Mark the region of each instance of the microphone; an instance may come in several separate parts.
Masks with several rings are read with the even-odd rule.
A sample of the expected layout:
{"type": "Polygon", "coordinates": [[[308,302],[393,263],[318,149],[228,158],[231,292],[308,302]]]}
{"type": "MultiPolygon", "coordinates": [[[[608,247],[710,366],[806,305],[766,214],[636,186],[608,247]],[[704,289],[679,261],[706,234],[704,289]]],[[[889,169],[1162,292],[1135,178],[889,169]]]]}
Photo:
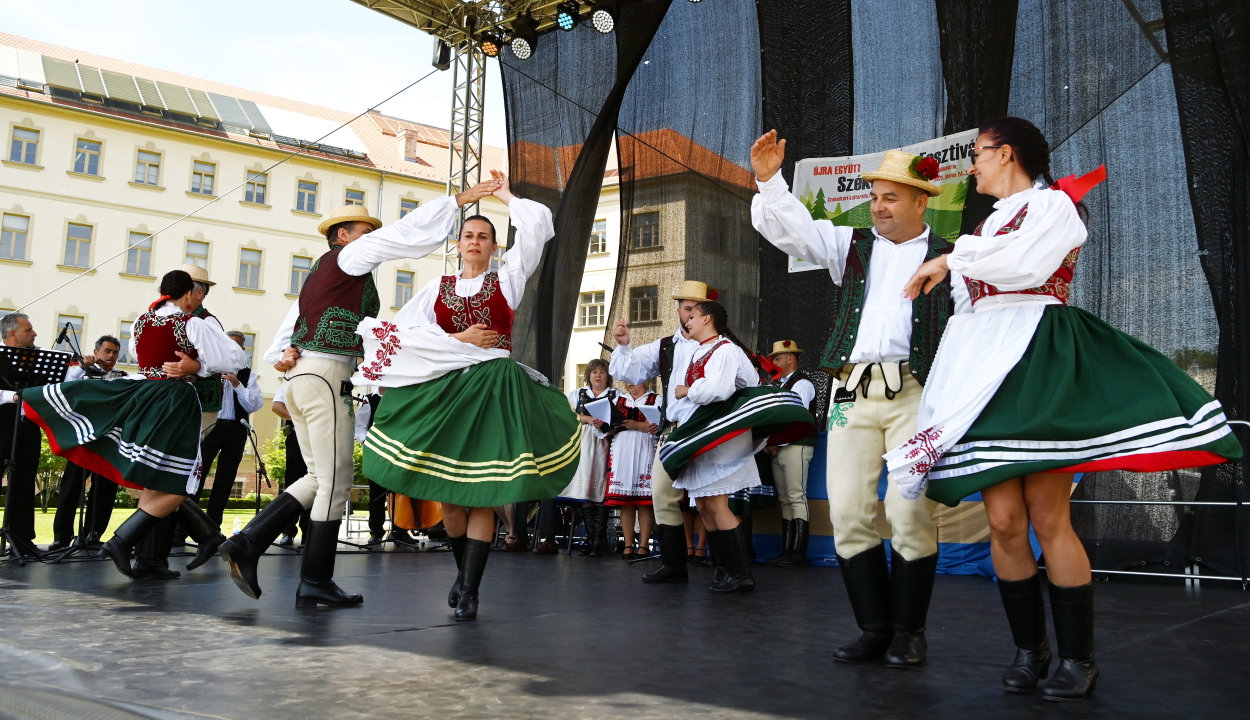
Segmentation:
{"type": "Polygon", "coordinates": [[[58,335],[54,343],[54,346],[59,345],[65,342],[68,336],[69,328],[72,326],[67,322],[58,335]]]}

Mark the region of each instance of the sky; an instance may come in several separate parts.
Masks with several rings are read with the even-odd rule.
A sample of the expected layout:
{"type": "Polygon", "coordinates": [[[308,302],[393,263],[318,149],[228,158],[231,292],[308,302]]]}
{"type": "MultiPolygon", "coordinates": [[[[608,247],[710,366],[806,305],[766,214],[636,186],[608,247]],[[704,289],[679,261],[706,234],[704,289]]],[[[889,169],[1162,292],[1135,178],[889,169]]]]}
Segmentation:
{"type": "MultiPolygon", "coordinates": [[[[45,0],[0,0],[0,31],[353,113],[364,111],[430,71],[434,40],[428,35],[387,16],[347,0],[216,0],[206,3],[183,0],[45,0]]],[[[452,71],[439,72],[378,108],[379,112],[443,128],[450,124],[452,71]]],[[[498,61],[488,59],[484,143],[503,148],[507,141],[498,61]]]]}

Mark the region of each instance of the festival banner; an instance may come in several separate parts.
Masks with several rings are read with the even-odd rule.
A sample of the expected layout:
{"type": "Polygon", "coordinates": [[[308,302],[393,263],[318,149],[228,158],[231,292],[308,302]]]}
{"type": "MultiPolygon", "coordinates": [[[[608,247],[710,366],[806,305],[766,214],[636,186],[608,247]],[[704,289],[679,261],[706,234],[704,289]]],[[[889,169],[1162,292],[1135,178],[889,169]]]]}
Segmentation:
{"type": "MultiPolygon", "coordinates": [[[[826,219],[837,225],[861,228],[872,227],[869,192],[872,183],[861,178],[862,173],[876,170],[884,156],[883,152],[839,157],[803,159],[796,164],[793,190],[815,220],[826,219]]],[[[970,152],[978,132],[974,129],[899,148],[910,154],[934,157],[940,164],[940,176],[935,182],[943,190],[940,196],[930,198],[925,219],[935,233],[949,240],[955,240],[958,236],[970,180],[966,173],[970,163],[970,152]]],[[[819,266],[806,260],[790,257],[789,273],[823,269],[819,266]]]]}

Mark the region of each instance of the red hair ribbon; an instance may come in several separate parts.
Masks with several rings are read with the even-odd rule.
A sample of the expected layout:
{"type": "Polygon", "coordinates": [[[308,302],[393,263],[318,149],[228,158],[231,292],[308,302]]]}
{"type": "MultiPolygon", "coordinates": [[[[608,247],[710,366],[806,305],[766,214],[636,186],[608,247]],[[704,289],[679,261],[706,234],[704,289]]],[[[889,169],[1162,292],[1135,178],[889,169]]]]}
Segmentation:
{"type": "Polygon", "coordinates": [[[778,366],[768,357],[764,355],[755,355],[758,361],[761,369],[765,371],[774,381],[778,380],[782,377],[783,373],[782,369],[778,366]]]}
{"type": "Polygon", "coordinates": [[[1066,193],[1074,204],[1080,202],[1089,191],[1107,179],[1105,163],[1094,170],[1079,177],[1072,175],[1059,179],[1050,188],[1066,193]]]}
{"type": "Polygon", "coordinates": [[[166,301],[172,298],[167,295],[163,295],[159,298],[149,306],[149,311],[154,310],[166,301]]]}

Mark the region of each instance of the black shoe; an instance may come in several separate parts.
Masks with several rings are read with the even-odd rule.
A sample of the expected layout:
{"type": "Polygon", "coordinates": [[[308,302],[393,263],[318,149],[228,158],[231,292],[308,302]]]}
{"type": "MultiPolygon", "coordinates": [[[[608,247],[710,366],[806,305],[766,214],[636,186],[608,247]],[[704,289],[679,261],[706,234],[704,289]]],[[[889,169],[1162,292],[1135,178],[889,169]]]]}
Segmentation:
{"type": "Polygon", "coordinates": [[[809,521],[795,518],[792,522],[792,537],[790,546],[788,551],[776,564],[782,567],[800,567],[806,564],[809,539],[809,521]]]}
{"type": "Polygon", "coordinates": [[[1094,660],[1093,625],[1093,596],[1092,583],[1073,587],[1061,587],[1052,583],[1049,587],[1060,665],[1042,691],[1043,699],[1054,701],[1077,701],[1086,699],[1094,693],[1099,673],[1094,660]]]}
{"type": "Polygon", "coordinates": [[[282,547],[294,547],[295,533],[283,534],[278,541],[277,544],[282,547]]]}
{"type": "Polygon", "coordinates": [[[892,552],[891,584],[892,618],[895,635],[885,657],[886,666],[891,668],[908,669],[919,667],[926,661],[927,643],[924,635],[938,558],[937,554],[906,562],[897,552],[892,552]]]}
{"type": "Polygon", "coordinates": [[[793,520],[782,519],[782,551],[777,555],[765,560],[766,564],[777,564],[787,558],[792,552],[794,539],[793,532],[793,520]]]}
{"type": "Polygon", "coordinates": [[[49,553],[53,553],[67,549],[71,546],[73,539],[72,537],[67,538],[63,536],[55,539],[52,543],[48,545],[46,552],[49,553]]]}
{"type": "Polygon", "coordinates": [[[136,558],[133,568],[133,578],[138,579],[165,580],[178,579],[181,575],[179,571],[175,571],[158,562],[154,562],[145,558],[136,558]]]}
{"type": "Polygon", "coordinates": [[[219,527],[191,498],[187,498],[174,513],[179,523],[197,545],[197,555],[185,566],[189,572],[205,564],[217,553],[218,549],[226,540],[219,527]]]}
{"type": "Polygon", "coordinates": [[[877,661],[883,658],[893,639],[894,629],[892,624],[890,579],[884,543],[849,558],[837,557],[856,621],[862,634],[854,641],[835,650],[832,657],[836,662],[857,663],[877,661]]]}
{"type": "Polygon", "coordinates": [[[392,529],[386,537],[386,541],[396,545],[412,549],[418,549],[420,545],[418,540],[412,537],[407,530],[401,529],[392,529]]]}
{"type": "Polygon", "coordinates": [[[755,582],[751,573],[746,535],[741,526],[728,530],[708,531],[709,545],[713,546],[713,558],[721,558],[720,567],[724,569],[721,577],[711,585],[710,590],[719,594],[754,591],[755,582]]]}
{"type": "Polygon", "coordinates": [[[685,535],[683,526],[658,524],[656,534],[659,550],[661,565],[657,570],[642,577],[643,582],[650,584],[673,583],[688,583],[687,561],[685,551],[685,535]]]}
{"type": "Polygon", "coordinates": [[[376,534],[371,534],[366,544],[370,546],[375,546],[384,544],[386,541],[386,537],[384,533],[378,533],[376,534]]]}
{"type": "Polygon", "coordinates": [[[300,580],[296,595],[296,608],[314,608],[318,605],[337,607],[357,606],[363,603],[362,595],[345,593],[333,580],[338,537],[342,520],[322,522],[309,521],[301,569],[300,580]]]}
{"type": "Polygon", "coordinates": [[[119,572],[128,577],[132,578],[136,577],[130,561],[131,553],[140,539],[159,523],[160,519],[141,510],[137,510],[117,528],[110,540],[102,545],[99,551],[98,557],[108,557],[113,561],[119,572]]]}
{"type": "Polygon", "coordinates": [[[470,539],[466,539],[462,563],[463,569],[463,580],[460,586],[460,596],[455,609],[454,617],[456,621],[476,620],[479,603],[479,587],[490,550],[490,543],[485,541],[470,539]]]}
{"type": "Polygon", "coordinates": [[[449,536],[449,542],[451,546],[458,572],[457,576],[449,592],[448,599],[449,608],[456,608],[459,602],[464,574],[463,567],[463,556],[467,541],[467,535],[457,537],[449,536]]]}
{"type": "Polygon", "coordinates": [[[87,535],[84,541],[85,546],[90,550],[98,551],[103,545],[103,543],[100,539],[100,533],[93,531],[87,535]]]}
{"type": "Polygon", "coordinates": [[[1003,673],[1002,681],[1005,691],[1016,693],[1033,693],[1041,680],[1048,676],[1052,656],[1046,633],[1045,606],[1039,573],[1027,579],[1018,581],[998,580],[999,590],[1017,651],[1013,664],[1003,673]]]}
{"type": "Polygon", "coordinates": [[[235,534],[220,545],[219,552],[224,562],[229,564],[232,579],[240,590],[253,599],[258,599],[262,592],[257,580],[257,569],[258,559],[280,534],[303,514],[302,504],[288,493],[282,493],[256,516],[241,532],[235,534]]]}
{"type": "Polygon", "coordinates": [[[135,562],[133,568],[133,578],[140,579],[170,580],[179,578],[181,574],[168,568],[168,556],[172,548],[173,533],[176,525],[174,515],[171,515],[161,519],[142,536],[134,548],[135,562]]]}

